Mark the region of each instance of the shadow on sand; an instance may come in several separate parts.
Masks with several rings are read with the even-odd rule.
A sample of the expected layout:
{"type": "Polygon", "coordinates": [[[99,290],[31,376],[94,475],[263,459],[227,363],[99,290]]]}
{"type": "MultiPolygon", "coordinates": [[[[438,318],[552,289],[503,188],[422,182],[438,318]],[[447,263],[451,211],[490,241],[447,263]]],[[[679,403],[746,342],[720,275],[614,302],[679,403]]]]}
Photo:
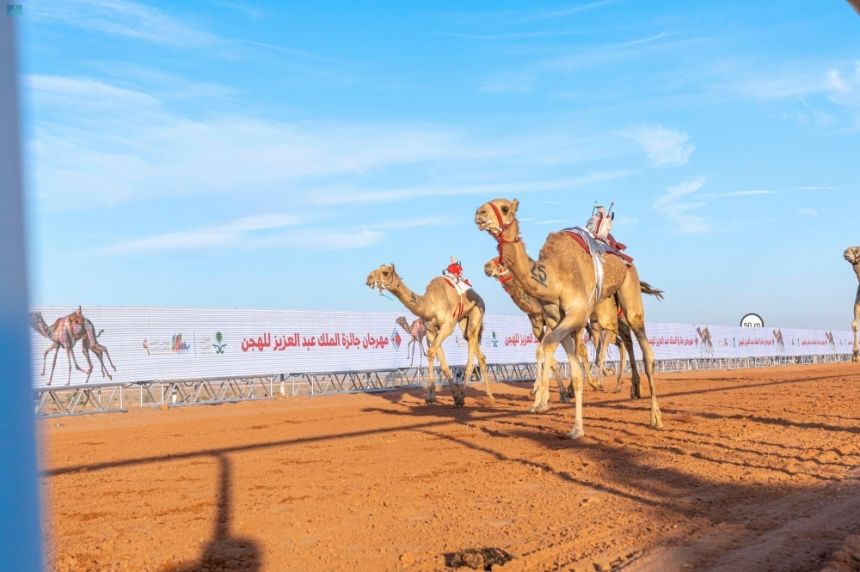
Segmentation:
{"type": "Polygon", "coordinates": [[[219,471],[219,491],[217,501],[217,511],[212,538],[206,546],[199,560],[191,564],[183,564],[174,568],[167,568],[172,572],[212,572],[224,570],[254,572],[262,569],[260,551],[256,542],[252,539],[236,537],[231,534],[230,525],[232,518],[232,472],[231,461],[224,455],[217,455],[219,471]]]}

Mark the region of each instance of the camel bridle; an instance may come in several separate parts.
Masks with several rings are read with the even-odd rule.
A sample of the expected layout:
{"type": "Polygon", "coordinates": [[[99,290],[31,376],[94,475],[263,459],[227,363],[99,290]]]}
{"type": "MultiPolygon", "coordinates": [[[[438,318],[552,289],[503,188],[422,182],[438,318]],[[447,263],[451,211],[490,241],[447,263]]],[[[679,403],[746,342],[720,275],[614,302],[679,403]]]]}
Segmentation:
{"type": "Polygon", "coordinates": [[[501,257],[493,260],[494,265],[496,268],[498,273],[496,275],[497,280],[505,286],[505,285],[513,280],[513,275],[511,271],[507,267],[503,266],[501,261],[501,257]]]}
{"type": "Polygon", "coordinates": [[[488,231],[497,241],[499,257],[498,259],[500,264],[502,259],[502,248],[505,243],[512,244],[519,242],[522,238],[518,235],[513,239],[506,239],[504,236],[504,232],[513,225],[514,220],[513,219],[506,224],[504,222],[502,214],[498,207],[492,202],[488,202],[498,222],[498,231],[495,231],[491,228],[487,228],[488,231]]]}

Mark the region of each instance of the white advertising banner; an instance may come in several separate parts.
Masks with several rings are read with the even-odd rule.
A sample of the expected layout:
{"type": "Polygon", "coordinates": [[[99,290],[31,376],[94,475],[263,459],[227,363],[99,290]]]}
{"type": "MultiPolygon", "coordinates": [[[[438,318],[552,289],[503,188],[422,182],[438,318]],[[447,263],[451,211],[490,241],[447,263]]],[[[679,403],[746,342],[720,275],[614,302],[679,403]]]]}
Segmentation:
{"type": "MultiPolygon", "coordinates": [[[[426,365],[426,342],[420,322],[405,313],[362,313],[310,311],[96,307],[78,308],[44,307],[34,310],[32,334],[34,381],[36,386],[109,382],[138,382],[298,373],[391,369],[426,365]]],[[[851,353],[851,332],[757,329],[653,323],[648,325],[648,335],[657,359],[829,354],[851,353]]],[[[537,343],[526,316],[486,316],[482,348],[490,363],[534,362],[537,343]]],[[[468,348],[459,330],[442,345],[450,365],[464,365],[468,348]]],[[[609,359],[618,359],[614,346],[609,359]]]]}

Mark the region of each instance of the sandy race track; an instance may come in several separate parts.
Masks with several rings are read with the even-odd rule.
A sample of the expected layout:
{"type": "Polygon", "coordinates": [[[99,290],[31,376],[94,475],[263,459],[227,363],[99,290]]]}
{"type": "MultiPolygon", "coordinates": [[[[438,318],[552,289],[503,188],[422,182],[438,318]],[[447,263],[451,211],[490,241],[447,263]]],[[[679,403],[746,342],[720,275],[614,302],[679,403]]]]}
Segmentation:
{"type": "Polygon", "coordinates": [[[466,409],[454,410],[447,387],[436,405],[426,407],[418,392],[335,396],[45,420],[40,422],[44,444],[43,477],[52,566],[57,570],[441,570],[457,551],[472,547],[498,547],[513,556],[503,570],[779,570],[858,569],[860,526],[860,364],[660,375],[657,382],[665,429],[648,429],[648,400],[631,401],[616,393],[585,393],[585,437],[575,442],[565,438],[572,424],[572,406],[558,405],[544,416],[524,412],[529,402],[527,385],[494,385],[497,404],[490,407],[476,388],[470,388],[466,409]]]}

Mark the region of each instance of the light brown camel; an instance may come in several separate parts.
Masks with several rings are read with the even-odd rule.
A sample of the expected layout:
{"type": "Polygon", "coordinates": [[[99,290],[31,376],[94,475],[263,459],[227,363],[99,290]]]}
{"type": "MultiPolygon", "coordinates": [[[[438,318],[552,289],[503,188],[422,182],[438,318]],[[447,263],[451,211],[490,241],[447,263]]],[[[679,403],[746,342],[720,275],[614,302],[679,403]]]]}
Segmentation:
{"type": "Polygon", "coordinates": [[[410,355],[410,365],[413,365],[416,346],[420,352],[421,356],[427,356],[424,348],[424,344],[427,334],[427,330],[423,320],[417,317],[410,326],[405,316],[401,316],[396,319],[395,323],[401,327],[410,337],[407,347],[407,351],[410,355]]]}
{"type": "MultiPolygon", "coordinates": [[[[600,376],[616,375],[615,392],[620,392],[623,386],[622,380],[626,355],[634,356],[631,333],[619,309],[615,296],[602,300],[595,308],[586,327],[587,332],[595,347],[595,360],[600,376]],[[613,372],[606,369],[606,355],[610,344],[615,344],[619,352],[619,363],[617,371],[613,372]]],[[[557,306],[539,302],[527,294],[511,272],[495,257],[487,262],[484,267],[485,274],[498,280],[517,306],[528,315],[538,341],[542,340],[544,328],[544,312],[548,311],[554,317],[553,326],[558,322],[558,310],[557,306]],[[536,322],[540,325],[540,335],[536,327],[536,322]],[[541,313],[537,315],[537,307],[541,307],[541,313]]],[[[577,351],[581,363],[585,370],[587,383],[594,389],[603,391],[603,381],[599,376],[596,381],[592,379],[584,340],[578,340],[577,351]]],[[[642,396],[636,393],[640,389],[639,372],[634,358],[631,363],[633,399],[642,396]]],[[[663,300],[663,291],[655,288],[646,282],[640,280],[641,292],[654,296],[659,300],[663,300]]],[[[559,379],[562,402],[567,403],[567,397],[559,379]]],[[[572,395],[572,380],[569,394],[572,395]]]]}
{"type": "MultiPolygon", "coordinates": [[[[860,284],[858,284],[858,289],[855,296],[854,309],[854,318],[852,322],[853,340],[853,354],[852,361],[856,362],[860,362],[860,343],[858,343],[858,327],[860,327],[860,284]]],[[[843,253],[844,259],[851,264],[859,282],[860,280],[860,246],[848,247],[843,253]]]]}
{"type": "Polygon", "coordinates": [[[439,276],[429,282],[424,295],[418,295],[409,289],[397,274],[394,264],[380,266],[368,275],[366,285],[380,291],[387,290],[396,296],[411,313],[424,320],[430,345],[427,353],[428,361],[428,380],[425,401],[429,403],[435,402],[435,361],[438,357],[439,364],[452,389],[455,407],[463,407],[465,400],[465,384],[471,377],[476,356],[487,397],[492,404],[494,399],[490,388],[486,360],[480,346],[485,308],[484,302],[473,288],[460,295],[448,280],[439,276]],[[446,359],[442,345],[443,341],[452,334],[458,324],[468,344],[468,351],[463,387],[458,387],[446,359]]]}
{"type": "MultiPolygon", "coordinates": [[[[527,315],[536,339],[540,342],[547,330],[546,323],[550,324],[549,330],[559,321],[557,307],[542,302],[528,295],[516,281],[512,273],[496,257],[484,264],[484,271],[487,276],[496,279],[511,298],[515,305],[527,315]]],[[[593,381],[590,371],[590,366],[584,338],[585,331],[581,333],[582,337],[576,341],[577,362],[584,370],[588,384],[595,389],[602,389],[593,381]]],[[[552,366],[556,372],[556,377],[559,389],[560,398],[563,403],[568,403],[573,393],[572,378],[570,388],[565,388],[562,379],[557,374],[557,363],[553,360],[552,366]]],[[[537,391],[537,378],[531,392],[537,391]]]]}
{"type": "MultiPolygon", "coordinates": [[[[502,263],[509,268],[528,294],[541,300],[558,305],[563,315],[561,321],[543,338],[538,351],[538,376],[541,381],[535,397],[535,411],[546,411],[548,407],[548,379],[550,372],[545,366],[545,356],[551,356],[559,344],[585,327],[596,304],[605,298],[616,295],[630,327],[640,345],[651,394],[650,425],[658,429],[662,424],[654,380],[654,354],[646,335],[643,303],[639,278],[635,266],[629,266],[618,256],[602,255],[603,282],[598,296],[597,277],[592,257],[574,240],[563,231],[549,234],[537,261],[530,259],[521,240],[516,212],[519,205],[517,200],[495,199],[479,207],[475,214],[475,223],[480,230],[487,231],[497,240],[499,253],[502,263]]],[[[576,368],[570,368],[575,380],[575,418],[571,438],[577,438],[584,435],[582,416],[582,377],[576,368]]]]}

